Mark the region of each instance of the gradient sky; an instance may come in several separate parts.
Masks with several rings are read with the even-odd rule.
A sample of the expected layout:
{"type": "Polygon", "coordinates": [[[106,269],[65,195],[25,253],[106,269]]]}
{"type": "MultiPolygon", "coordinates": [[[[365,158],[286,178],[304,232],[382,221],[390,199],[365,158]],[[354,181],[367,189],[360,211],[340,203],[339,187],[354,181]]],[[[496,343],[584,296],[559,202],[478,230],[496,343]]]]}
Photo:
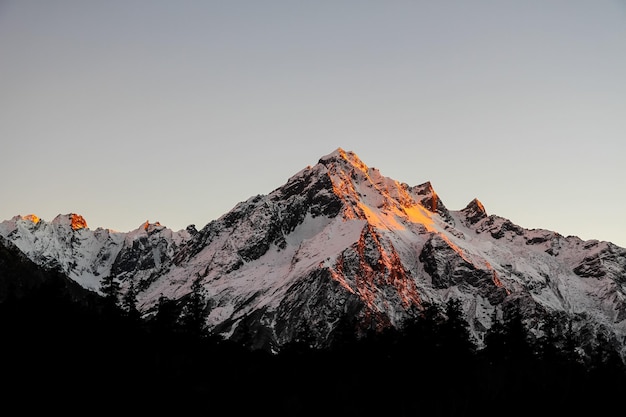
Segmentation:
{"type": "Polygon", "coordinates": [[[194,223],[198,229],[255,194],[266,194],[285,183],[289,177],[339,147],[355,152],[368,166],[378,168],[382,174],[413,186],[429,180],[449,210],[461,209],[476,196],[490,214],[498,214],[525,228],[542,228],[586,239],[607,240],[626,248],[626,1],[591,0],[469,1],[284,1],[0,0],[0,220],[33,213],[50,222],[57,214],[83,214],[90,228],[104,227],[122,231],[131,231],[147,220],[178,230],[194,223]]]}

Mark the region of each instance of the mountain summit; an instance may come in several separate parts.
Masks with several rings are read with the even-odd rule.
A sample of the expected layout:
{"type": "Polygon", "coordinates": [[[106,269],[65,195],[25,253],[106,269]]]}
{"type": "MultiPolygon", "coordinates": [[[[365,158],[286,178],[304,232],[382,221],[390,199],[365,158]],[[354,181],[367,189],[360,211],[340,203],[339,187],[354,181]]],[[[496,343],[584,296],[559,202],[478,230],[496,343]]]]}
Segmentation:
{"type": "Polygon", "coordinates": [[[57,265],[80,284],[97,291],[104,277],[116,279],[124,292],[131,287],[137,291],[138,308],[148,316],[156,311],[162,299],[174,300],[182,309],[198,287],[207,296],[203,311],[208,330],[251,347],[275,351],[304,335],[316,346],[328,346],[350,327],[356,334],[403,326],[430,305],[442,305],[451,299],[458,300],[479,344],[487,331],[512,308],[520,311],[530,332],[540,337],[547,317],[557,317],[571,324],[580,336],[582,349],[592,350],[596,335],[603,335],[623,357],[626,334],[626,250],[611,243],[563,236],[550,230],[523,228],[502,217],[489,214],[477,198],[461,210],[449,210],[428,181],[413,187],[382,175],[377,169],[368,167],[355,153],[339,148],[289,178],[285,184],[266,195],[255,195],[197,231],[193,226],[178,232],[148,222],[128,234],[74,226],[74,222],[34,222],[18,216],[0,224],[0,233],[40,265],[57,265]]]}

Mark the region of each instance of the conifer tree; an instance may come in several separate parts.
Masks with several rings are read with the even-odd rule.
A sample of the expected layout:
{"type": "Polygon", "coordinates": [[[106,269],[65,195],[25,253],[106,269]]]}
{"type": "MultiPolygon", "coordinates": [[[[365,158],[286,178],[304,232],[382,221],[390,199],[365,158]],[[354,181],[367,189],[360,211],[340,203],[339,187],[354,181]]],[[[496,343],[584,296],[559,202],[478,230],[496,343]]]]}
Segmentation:
{"type": "Polygon", "coordinates": [[[460,299],[449,299],[445,308],[445,319],[440,326],[439,337],[441,343],[444,351],[451,356],[460,359],[465,359],[474,353],[475,346],[469,325],[462,309],[462,305],[460,299]]]}
{"type": "Polygon", "coordinates": [[[567,321],[565,329],[563,333],[563,349],[562,353],[566,361],[572,364],[579,362],[581,358],[577,352],[578,343],[575,330],[574,332],[573,318],[572,320],[571,316],[567,321]]]}
{"type": "Polygon", "coordinates": [[[485,347],[483,351],[489,361],[491,362],[503,360],[507,357],[506,346],[507,345],[506,338],[506,329],[503,321],[498,318],[497,309],[494,309],[491,326],[485,334],[484,340],[485,342],[485,347]]]}
{"type": "Polygon", "coordinates": [[[137,307],[137,292],[133,281],[130,281],[129,286],[122,298],[122,307],[127,317],[134,321],[138,321],[140,317],[140,313],[137,307]]]}
{"type": "Polygon", "coordinates": [[[532,351],[529,337],[529,333],[523,322],[523,316],[518,306],[515,306],[505,313],[505,325],[507,337],[509,353],[516,359],[529,359],[532,355],[532,351]]]}
{"type": "Polygon", "coordinates": [[[504,318],[503,322],[497,319],[494,311],[494,322],[485,335],[485,351],[490,360],[523,360],[531,358],[532,354],[532,350],[530,346],[528,332],[522,321],[522,317],[518,306],[514,306],[503,312],[504,318]]]}
{"type": "Polygon", "coordinates": [[[419,342],[423,346],[419,348],[429,355],[440,355],[441,339],[441,326],[444,320],[444,316],[442,308],[438,303],[432,303],[426,307],[422,315],[418,321],[419,329],[419,342]]]}
{"type": "Polygon", "coordinates": [[[199,279],[196,279],[191,286],[191,292],[188,300],[183,310],[182,321],[183,328],[185,332],[193,337],[201,338],[206,335],[205,308],[206,308],[206,292],[199,279]]]}
{"type": "Polygon", "coordinates": [[[158,300],[156,308],[156,313],[152,320],[152,324],[154,329],[158,335],[168,337],[172,335],[177,330],[177,322],[179,311],[177,307],[176,302],[161,294],[158,300]]]}
{"type": "Polygon", "coordinates": [[[616,350],[612,345],[608,336],[600,329],[596,334],[596,342],[590,354],[590,368],[597,372],[611,372],[617,370],[621,371],[624,365],[616,350]]]}
{"type": "Polygon", "coordinates": [[[120,285],[113,275],[107,275],[101,282],[100,289],[104,297],[107,308],[115,308],[118,304],[118,300],[120,293],[120,285]]]}

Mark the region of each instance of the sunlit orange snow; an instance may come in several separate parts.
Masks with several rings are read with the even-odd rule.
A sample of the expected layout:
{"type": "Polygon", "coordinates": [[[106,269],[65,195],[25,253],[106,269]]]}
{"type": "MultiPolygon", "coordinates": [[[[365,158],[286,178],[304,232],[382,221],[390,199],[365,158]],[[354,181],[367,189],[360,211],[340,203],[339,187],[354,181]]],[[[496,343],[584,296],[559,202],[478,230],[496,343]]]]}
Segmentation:
{"type": "Polygon", "coordinates": [[[30,221],[35,224],[39,223],[40,219],[39,217],[34,214],[29,214],[25,216],[21,216],[22,219],[30,221]]]}
{"type": "Polygon", "coordinates": [[[88,227],[87,224],[86,220],[81,216],[77,214],[71,214],[71,226],[73,230],[83,229],[88,227]]]}

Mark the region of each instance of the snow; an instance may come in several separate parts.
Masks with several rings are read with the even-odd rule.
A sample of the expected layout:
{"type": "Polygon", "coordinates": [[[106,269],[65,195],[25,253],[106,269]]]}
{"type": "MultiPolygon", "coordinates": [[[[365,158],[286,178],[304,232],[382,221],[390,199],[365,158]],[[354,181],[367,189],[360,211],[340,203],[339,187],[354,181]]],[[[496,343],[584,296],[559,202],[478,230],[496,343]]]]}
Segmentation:
{"type": "Polygon", "coordinates": [[[207,320],[210,327],[231,319],[235,321],[260,308],[269,313],[277,309],[294,283],[320,269],[326,269],[347,291],[360,294],[366,302],[390,315],[393,322],[398,320],[402,309],[387,302],[383,279],[359,293],[355,284],[338,269],[338,258],[345,253],[354,253],[364,231],[372,229],[379,247],[367,248],[372,253],[380,252],[381,262],[389,262],[388,254],[397,253],[421,299],[441,301],[451,297],[460,298],[467,314],[485,327],[489,327],[496,306],[489,299],[489,292],[498,289],[496,280],[511,294],[526,294],[547,310],[588,314],[596,322],[612,326],[626,336],[626,321],[615,324],[617,308],[624,304],[626,289],[615,282],[615,277],[623,276],[626,264],[611,260],[619,249],[605,242],[585,241],[546,230],[518,228],[507,220],[493,215],[469,224],[463,211],[450,211],[447,218],[421,205],[424,199],[436,196],[429,184],[412,188],[384,176],[376,169],[367,167],[355,154],[338,149],[320,160],[320,164],[302,170],[288,180],[294,184],[307,179],[324,184],[322,176],[330,177],[332,188],[315,190],[317,197],[333,193],[343,202],[342,210],[335,218],[306,212],[303,220],[290,232],[282,230],[285,245],[268,242],[270,226],[293,205],[298,206],[300,196],[290,195],[291,201],[280,200],[281,188],[267,196],[255,196],[237,205],[233,210],[206,226],[204,245],[183,261],[175,264],[171,261],[178,251],[194,241],[186,230],[175,232],[157,223],[146,222],[133,231],[122,233],[104,229],[73,229],[69,215],[59,216],[49,223],[18,216],[0,223],[0,234],[12,241],[32,259],[44,266],[56,262],[64,268],[70,277],[88,288],[97,290],[101,279],[109,274],[118,255],[137,247],[147,251],[137,255],[152,257],[155,269],[140,271],[125,271],[122,279],[147,280],[149,287],[138,295],[139,307],[145,311],[154,306],[160,296],[177,299],[189,293],[194,279],[200,279],[213,305],[207,320]],[[454,283],[445,288],[435,287],[419,257],[427,241],[439,246],[437,265],[450,273],[459,264],[468,265],[494,278],[482,292],[465,282],[454,283]],[[574,269],[590,257],[600,256],[606,276],[585,278],[575,274],[574,269]]]}
{"type": "MultiPolygon", "coordinates": [[[[0,223],[0,235],[7,237],[13,236],[12,240],[21,251],[34,261],[45,266],[59,265],[67,274],[71,278],[84,287],[98,292],[102,278],[110,274],[111,268],[121,250],[126,246],[132,246],[132,241],[142,233],[138,230],[127,233],[123,233],[100,228],[93,230],[86,228],[72,229],[72,218],[73,214],[56,216],[50,223],[42,219],[36,224],[21,216],[15,216],[10,220],[0,223]]],[[[166,232],[174,241],[180,241],[188,233],[184,231],[173,234],[168,228],[166,232]]],[[[146,231],[142,229],[143,235],[147,235],[146,231]]]]}

